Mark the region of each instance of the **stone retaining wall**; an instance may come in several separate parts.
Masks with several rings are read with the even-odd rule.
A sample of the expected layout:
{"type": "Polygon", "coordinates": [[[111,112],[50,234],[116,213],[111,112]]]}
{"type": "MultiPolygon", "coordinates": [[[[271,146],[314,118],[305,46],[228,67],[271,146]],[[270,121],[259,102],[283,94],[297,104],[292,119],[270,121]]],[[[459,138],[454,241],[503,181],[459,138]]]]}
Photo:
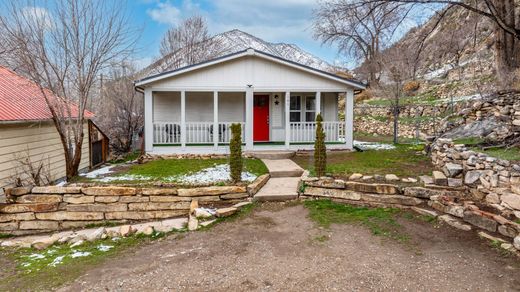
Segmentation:
{"type": "Polygon", "coordinates": [[[520,224],[514,222],[512,216],[507,217],[488,211],[486,205],[482,206],[472,200],[465,187],[455,188],[434,186],[422,187],[402,187],[392,184],[364,183],[360,182],[337,180],[330,178],[321,178],[303,177],[304,190],[301,195],[304,198],[328,198],[334,201],[339,202],[365,206],[406,208],[411,209],[421,214],[433,216],[446,223],[462,230],[470,230],[475,227],[509,238],[509,242],[514,242],[514,247],[520,251],[520,224]]]}
{"type": "Polygon", "coordinates": [[[248,186],[216,186],[184,189],[180,188],[145,188],[112,186],[66,187],[55,186],[37,187],[22,187],[7,189],[6,194],[10,203],[0,204],[0,233],[27,234],[70,229],[81,227],[106,221],[119,222],[162,219],[189,215],[190,203],[197,200],[200,205],[215,206],[230,205],[247,198],[256,193],[269,178],[269,175],[263,175],[248,186]]]}
{"type": "Polygon", "coordinates": [[[474,200],[479,201],[495,212],[507,217],[515,216],[520,219],[520,165],[511,162],[506,160],[495,158],[483,153],[476,152],[461,144],[456,145],[449,139],[437,139],[435,143],[430,146],[432,163],[436,167],[442,170],[448,180],[455,181],[459,184],[469,187],[474,200]]]}

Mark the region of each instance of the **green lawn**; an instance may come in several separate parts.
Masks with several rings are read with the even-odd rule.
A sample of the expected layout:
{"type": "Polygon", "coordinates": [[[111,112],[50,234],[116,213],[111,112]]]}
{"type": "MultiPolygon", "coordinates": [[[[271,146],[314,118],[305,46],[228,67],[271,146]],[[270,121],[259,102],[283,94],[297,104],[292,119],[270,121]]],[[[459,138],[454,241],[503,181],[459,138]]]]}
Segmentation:
{"type": "Polygon", "coordinates": [[[478,145],[485,143],[485,141],[483,138],[475,137],[471,137],[467,138],[463,138],[454,140],[454,144],[464,144],[474,151],[484,153],[490,156],[501,159],[512,161],[520,161],[520,148],[516,147],[509,148],[499,147],[495,147],[484,150],[478,145]]]}
{"type": "MultiPolygon", "coordinates": [[[[422,145],[415,146],[409,145],[397,145],[395,150],[373,150],[361,152],[348,152],[344,151],[338,152],[329,152],[327,155],[327,172],[337,176],[348,176],[353,173],[360,173],[368,175],[379,174],[388,174],[392,173],[402,177],[414,177],[425,174],[430,174],[432,170],[430,159],[419,151],[422,145]]],[[[309,170],[313,173],[313,158],[311,154],[306,156],[296,156],[293,160],[302,167],[309,170]]]]}
{"type": "MultiPolygon", "coordinates": [[[[168,177],[183,175],[196,172],[206,168],[212,167],[219,164],[228,164],[228,159],[166,159],[164,160],[157,160],[142,164],[134,165],[128,170],[127,174],[139,176],[151,177],[157,180],[168,177]]],[[[268,173],[267,168],[261,160],[257,159],[244,159],[244,170],[252,173],[258,176],[264,174],[268,173]]]]}

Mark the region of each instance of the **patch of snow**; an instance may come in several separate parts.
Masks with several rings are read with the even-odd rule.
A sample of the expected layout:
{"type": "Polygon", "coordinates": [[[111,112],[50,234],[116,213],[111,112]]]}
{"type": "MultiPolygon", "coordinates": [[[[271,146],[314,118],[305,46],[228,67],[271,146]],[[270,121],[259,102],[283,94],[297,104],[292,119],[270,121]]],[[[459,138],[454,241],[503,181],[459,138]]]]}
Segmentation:
{"type": "Polygon", "coordinates": [[[58,187],[65,186],[67,183],[67,181],[62,181],[58,183],[54,186],[60,186],[58,187]]]}
{"type": "Polygon", "coordinates": [[[34,253],[36,254],[32,254],[27,257],[30,259],[43,259],[46,257],[42,254],[38,254],[34,253]]]}
{"type": "Polygon", "coordinates": [[[366,142],[358,141],[354,140],[353,143],[354,146],[358,147],[363,150],[390,150],[395,149],[395,146],[390,144],[374,142],[366,142]]]}
{"type": "Polygon", "coordinates": [[[87,178],[93,179],[103,175],[105,175],[113,172],[111,169],[115,166],[113,165],[109,165],[89,172],[78,174],[81,176],[83,176],[87,178]]]}
{"type": "Polygon", "coordinates": [[[152,178],[150,177],[139,175],[120,175],[122,176],[105,177],[97,179],[95,179],[95,181],[100,182],[104,182],[123,181],[143,181],[152,180],[152,178]]]}
{"type": "Polygon", "coordinates": [[[89,252],[74,251],[71,255],[72,258],[83,257],[91,255],[91,253],[89,252]]]}
{"type": "Polygon", "coordinates": [[[80,245],[84,243],[84,241],[82,240],[78,240],[78,241],[70,245],[70,247],[75,247],[80,245]]]}
{"type": "Polygon", "coordinates": [[[448,103],[452,101],[455,102],[465,101],[472,100],[477,100],[482,98],[482,95],[480,94],[475,94],[471,95],[461,96],[456,96],[452,98],[446,98],[437,100],[438,103],[448,103]]]}
{"type": "Polygon", "coordinates": [[[49,265],[50,266],[54,267],[62,263],[65,256],[59,256],[55,258],[49,265]]]}
{"type": "Polygon", "coordinates": [[[107,245],[101,244],[98,246],[97,247],[97,248],[99,251],[106,252],[113,248],[114,246],[107,245]]]}
{"type": "MultiPolygon", "coordinates": [[[[228,181],[231,180],[230,171],[229,165],[225,164],[221,164],[213,167],[207,168],[197,172],[190,174],[179,176],[174,176],[166,178],[166,180],[171,181],[192,185],[209,184],[228,181]]],[[[242,172],[241,179],[242,177],[242,181],[251,182],[255,180],[257,176],[251,173],[247,172],[242,172]]]]}

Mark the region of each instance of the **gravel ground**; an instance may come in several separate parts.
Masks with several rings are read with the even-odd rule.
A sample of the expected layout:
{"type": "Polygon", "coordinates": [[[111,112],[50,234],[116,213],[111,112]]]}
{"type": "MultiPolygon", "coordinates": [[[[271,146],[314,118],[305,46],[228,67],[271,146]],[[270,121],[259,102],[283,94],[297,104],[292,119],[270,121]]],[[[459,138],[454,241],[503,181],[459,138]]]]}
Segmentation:
{"type": "Polygon", "coordinates": [[[134,291],[201,290],[225,291],[232,290],[302,290],[307,291],[330,290],[365,290],[492,291],[512,291],[520,289],[520,261],[500,255],[472,232],[464,233],[445,226],[438,228],[430,223],[405,219],[400,220],[404,232],[411,236],[410,242],[405,244],[389,239],[372,235],[368,229],[355,225],[334,225],[329,229],[320,229],[307,218],[307,210],[300,205],[283,207],[279,204],[265,204],[246,217],[220,224],[207,231],[190,233],[181,239],[170,238],[142,247],[90,270],[61,291],[100,290],[134,291]]]}

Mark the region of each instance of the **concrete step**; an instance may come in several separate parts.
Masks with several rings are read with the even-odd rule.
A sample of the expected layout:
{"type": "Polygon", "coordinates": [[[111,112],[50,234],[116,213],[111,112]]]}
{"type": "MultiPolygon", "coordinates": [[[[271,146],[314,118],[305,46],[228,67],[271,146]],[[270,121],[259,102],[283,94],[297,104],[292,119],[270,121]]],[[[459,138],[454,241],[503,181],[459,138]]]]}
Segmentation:
{"type": "Polygon", "coordinates": [[[291,160],[289,159],[272,160],[270,159],[261,159],[267,167],[272,178],[289,177],[301,177],[304,171],[301,167],[291,160]]]}
{"type": "Polygon", "coordinates": [[[267,150],[265,151],[256,151],[246,152],[245,154],[253,157],[259,159],[268,159],[272,160],[281,159],[289,159],[295,156],[295,151],[277,151],[267,150]]]}
{"type": "Polygon", "coordinates": [[[281,178],[271,178],[258,193],[254,196],[254,200],[261,201],[281,201],[297,199],[298,197],[298,186],[300,179],[299,177],[285,177],[281,178]]]}

